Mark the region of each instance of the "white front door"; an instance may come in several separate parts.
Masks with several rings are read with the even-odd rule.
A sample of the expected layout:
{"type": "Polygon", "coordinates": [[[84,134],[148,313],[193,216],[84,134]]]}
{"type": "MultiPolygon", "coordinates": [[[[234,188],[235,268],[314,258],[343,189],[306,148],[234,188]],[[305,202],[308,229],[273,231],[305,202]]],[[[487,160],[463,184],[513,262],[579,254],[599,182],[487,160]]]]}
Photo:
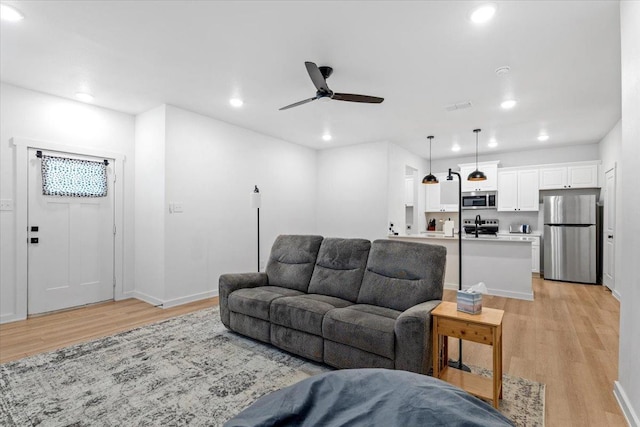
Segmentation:
{"type": "Polygon", "coordinates": [[[603,284],[613,291],[615,288],[615,207],[616,199],[615,195],[616,183],[616,170],[615,167],[606,172],[605,177],[604,209],[603,228],[603,284]]]}
{"type": "MultiPolygon", "coordinates": [[[[36,150],[29,148],[28,210],[28,314],[35,314],[113,299],[114,263],[114,208],[113,161],[107,168],[107,195],[103,197],[77,197],[43,194],[42,159],[37,157],[36,150]]],[[[44,155],[102,162],[103,159],[64,153],[50,153],[43,151],[44,155]]],[[[80,189],[95,177],[79,174],[72,179],[80,189]]]]}

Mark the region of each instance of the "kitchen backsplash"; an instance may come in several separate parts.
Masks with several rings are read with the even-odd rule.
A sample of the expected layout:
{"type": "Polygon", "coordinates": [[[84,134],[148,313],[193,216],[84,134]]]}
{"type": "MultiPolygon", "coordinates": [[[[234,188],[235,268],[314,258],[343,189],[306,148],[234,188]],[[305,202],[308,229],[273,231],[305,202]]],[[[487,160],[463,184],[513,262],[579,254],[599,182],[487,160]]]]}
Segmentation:
{"type": "MultiPolygon", "coordinates": [[[[509,225],[516,226],[522,224],[529,224],[533,232],[541,233],[543,228],[542,223],[542,205],[540,205],[540,212],[499,212],[493,209],[471,210],[466,210],[462,212],[463,219],[473,219],[479,214],[484,219],[499,219],[499,232],[509,233],[509,225]]],[[[454,221],[454,229],[458,231],[458,212],[434,212],[432,213],[425,213],[426,223],[431,219],[436,219],[436,231],[442,231],[444,221],[450,219],[454,221]]]]}

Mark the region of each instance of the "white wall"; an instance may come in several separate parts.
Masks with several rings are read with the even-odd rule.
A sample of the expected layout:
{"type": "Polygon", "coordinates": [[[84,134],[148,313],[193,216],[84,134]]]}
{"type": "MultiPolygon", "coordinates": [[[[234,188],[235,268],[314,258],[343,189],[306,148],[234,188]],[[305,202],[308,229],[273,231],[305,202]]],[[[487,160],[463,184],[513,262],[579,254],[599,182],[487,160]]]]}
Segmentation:
{"type": "MultiPolygon", "coordinates": [[[[9,139],[16,137],[43,141],[69,146],[90,148],[121,153],[127,157],[124,163],[124,176],[117,178],[125,181],[124,192],[124,275],[123,292],[133,290],[133,195],[134,140],[134,117],[129,115],[16,87],[2,82],[0,89],[0,199],[11,199],[15,203],[17,199],[26,197],[26,194],[16,194],[14,148],[9,139]]],[[[13,211],[1,211],[0,216],[0,321],[16,320],[16,295],[19,287],[26,287],[26,283],[17,283],[16,268],[16,258],[17,248],[15,239],[16,219],[13,211]]]]}
{"type": "MultiPolygon", "coordinates": [[[[327,237],[355,237],[373,240],[386,237],[388,232],[388,183],[389,145],[386,141],[322,150],[317,153],[317,233],[327,237]]],[[[404,182],[404,177],[400,177],[400,182],[404,182]]]]}
{"type": "Polygon", "coordinates": [[[135,278],[135,296],[155,305],[165,300],[165,194],[166,106],[163,105],[137,116],[135,120],[135,278]]]}
{"type": "Polygon", "coordinates": [[[616,393],[632,425],[640,426],[640,371],[637,366],[640,353],[640,311],[637,306],[640,301],[640,245],[637,240],[640,235],[640,222],[638,218],[640,211],[640,186],[636,175],[640,169],[640,42],[640,2],[622,1],[620,5],[621,29],[622,86],[621,155],[621,184],[622,214],[620,228],[625,233],[618,233],[621,240],[621,251],[616,255],[621,257],[620,271],[615,273],[617,277],[616,288],[620,290],[621,298],[620,321],[619,378],[616,384],[616,393]]]}
{"type": "MultiPolygon", "coordinates": [[[[164,121],[154,115],[161,110],[151,110],[149,120],[154,120],[153,128],[165,127],[163,159],[154,159],[159,187],[164,186],[163,194],[153,195],[154,206],[136,209],[136,223],[152,219],[158,223],[148,230],[163,235],[163,258],[155,267],[164,268],[164,288],[160,298],[165,307],[217,294],[219,276],[223,273],[257,271],[257,230],[256,210],[251,208],[249,196],[257,184],[262,194],[262,206],[260,210],[261,258],[266,261],[275,237],[280,234],[315,234],[316,210],[314,190],[316,186],[316,154],[314,150],[279,140],[171,106],[167,106],[164,121]],[[169,213],[169,203],[182,203],[183,213],[169,213]]],[[[159,256],[154,245],[159,244],[161,239],[143,239],[136,233],[137,254],[149,249],[159,256]]],[[[152,269],[145,269],[146,278],[138,269],[136,275],[137,283],[148,282],[157,275],[152,269]]],[[[161,135],[151,135],[147,141],[160,145],[161,135]]],[[[149,174],[148,166],[140,170],[140,174],[149,174]]],[[[141,188],[140,192],[152,189],[141,188]]]]}
{"type": "MultiPolygon", "coordinates": [[[[478,162],[500,160],[499,167],[514,167],[532,165],[596,160],[600,160],[599,144],[582,144],[569,146],[555,147],[548,145],[535,150],[531,150],[516,152],[509,152],[497,153],[488,150],[490,149],[481,150],[478,158],[478,162]]],[[[458,164],[475,163],[475,155],[463,157],[455,157],[444,159],[432,160],[434,173],[438,172],[446,172],[450,166],[454,171],[458,169],[458,164]]]]}

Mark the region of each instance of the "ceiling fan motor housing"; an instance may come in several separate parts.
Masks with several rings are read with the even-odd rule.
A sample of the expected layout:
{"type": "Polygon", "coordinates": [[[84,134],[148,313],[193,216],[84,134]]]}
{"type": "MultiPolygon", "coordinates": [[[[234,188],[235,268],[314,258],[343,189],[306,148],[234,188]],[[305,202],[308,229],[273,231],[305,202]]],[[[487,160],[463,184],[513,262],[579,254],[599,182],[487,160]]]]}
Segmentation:
{"type": "Polygon", "coordinates": [[[318,68],[320,71],[325,80],[331,76],[333,72],[333,68],[329,66],[319,66],[318,68]]]}

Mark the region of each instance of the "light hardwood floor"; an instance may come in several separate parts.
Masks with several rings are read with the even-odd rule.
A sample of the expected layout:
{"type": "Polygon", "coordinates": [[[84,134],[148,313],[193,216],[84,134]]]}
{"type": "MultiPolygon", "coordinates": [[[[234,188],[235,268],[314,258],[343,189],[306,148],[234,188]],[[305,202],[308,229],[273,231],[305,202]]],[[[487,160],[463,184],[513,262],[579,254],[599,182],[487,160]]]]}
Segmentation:
{"type": "MultiPolygon", "coordinates": [[[[613,394],[613,382],[617,379],[619,304],[604,287],[571,284],[533,279],[535,301],[531,302],[492,296],[484,296],[483,306],[506,310],[503,323],[504,342],[503,355],[505,373],[546,383],[546,426],[627,426],[613,394]]],[[[0,325],[0,363],[90,340],[208,307],[218,305],[217,297],[164,310],[133,299],[123,301],[102,303],[73,310],[36,317],[23,321],[0,325]]],[[[491,352],[488,346],[465,342],[463,346],[463,363],[491,368],[491,352]]],[[[451,338],[449,355],[457,359],[457,341],[451,338]]],[[[455,301],[455,292],[446,290],[445,300],[455,301]]]]}

